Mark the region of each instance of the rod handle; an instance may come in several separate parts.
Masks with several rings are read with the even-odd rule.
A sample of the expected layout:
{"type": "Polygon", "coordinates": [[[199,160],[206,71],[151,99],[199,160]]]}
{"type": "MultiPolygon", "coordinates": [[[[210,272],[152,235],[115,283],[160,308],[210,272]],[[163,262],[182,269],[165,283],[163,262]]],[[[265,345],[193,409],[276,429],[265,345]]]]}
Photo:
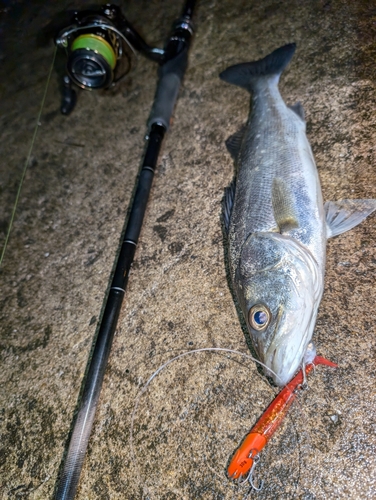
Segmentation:
{"type": "Polygon", "coordinates": [[[153,124],[158,124],[163,126],[167,131],[169,128],[172,115],[176,103],[181,82],[187,65],[188,55],[188,47],[185,47],[179,54],[160,67],[159,74],[159,79],[155,98],[151,113],[148,122],[149,130],[153,124]]]}

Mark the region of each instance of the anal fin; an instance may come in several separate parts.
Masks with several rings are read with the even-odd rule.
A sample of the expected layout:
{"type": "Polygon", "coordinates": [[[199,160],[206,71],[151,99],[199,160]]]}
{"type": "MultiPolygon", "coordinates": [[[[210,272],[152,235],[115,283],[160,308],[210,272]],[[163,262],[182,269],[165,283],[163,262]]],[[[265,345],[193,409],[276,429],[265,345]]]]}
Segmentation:
{"type": "Polygon", "coordinates": [[[298,116],[304,121],[305,121],[305,115],[303,106],[300,102],[296,102],[296,103],[292,105],[288,105],[288,109],[289,108],[298,116]]]}
{"type": "Polygon", "coordinates": [[[376,199],[345,199],[334,202],[330,200],[324,204],[324,208],[326,216],[327,230],[327,238],[333,237],[343,233],[355,227],[368,217],[372,212],[376,210],[376,199]]]}

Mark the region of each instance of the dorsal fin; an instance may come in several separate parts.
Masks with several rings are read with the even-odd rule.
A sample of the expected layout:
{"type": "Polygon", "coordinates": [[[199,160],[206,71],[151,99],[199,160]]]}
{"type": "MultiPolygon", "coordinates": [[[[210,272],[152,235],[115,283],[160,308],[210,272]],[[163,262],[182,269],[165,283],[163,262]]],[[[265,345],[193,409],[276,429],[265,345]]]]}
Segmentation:
{"type": "Polygon", "coordinates": [[[229,186],[225,188],[224,196],[222,204],[222,210],[223,218],[225,226],[226,233],[228,234],[230,222],[231,215],[234,201],[236,185],[235,178],[229,186]]]}
{"type": "Polygon", "coordinates": [[[236,161],[240,150],[246,128],[246,124],[244,124],[237,132],[230,136],[228,138],[225,143],[228,150],[234,160],[236,161]]]}

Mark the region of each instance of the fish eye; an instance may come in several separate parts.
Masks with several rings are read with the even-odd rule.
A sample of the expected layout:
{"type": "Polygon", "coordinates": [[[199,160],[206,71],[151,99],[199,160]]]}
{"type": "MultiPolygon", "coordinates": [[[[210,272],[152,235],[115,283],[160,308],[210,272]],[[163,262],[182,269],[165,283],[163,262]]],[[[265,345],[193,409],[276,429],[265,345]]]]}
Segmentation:
{"type": "Polygon", "coordinates": [[[258,304],[253,306],[249,311],[248,316],[249,323],[252,328],[259,331],[265,329],[269,325],[271,318],[271,314],[268,308],[262,304],[258,304]]]}

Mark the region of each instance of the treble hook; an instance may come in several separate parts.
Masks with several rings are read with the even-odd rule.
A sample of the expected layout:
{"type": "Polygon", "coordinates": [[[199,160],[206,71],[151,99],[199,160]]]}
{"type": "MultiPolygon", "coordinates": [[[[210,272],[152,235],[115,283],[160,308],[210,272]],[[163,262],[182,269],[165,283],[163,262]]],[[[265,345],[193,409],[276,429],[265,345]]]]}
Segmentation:
{"type": "Polygon", "coordinates": [[[302,363],[303,380],[301,384],[297,386],[296,390],[297,389],[303,390],[303,391],[308,389],[309,388],[307,376],[306,367],[311,366],[313,367],[313,371],[315,374],[316,368],[316,366],[313,361],[306,363],[304,360],[302,363]]]}
{"type": "MultiPolygon", "coordinates": [[[[253,473],[256,466],[260,459],[259,455],[257,454],[252,457],[252,451],[250,457],[254,461],[247,477],[242,483],[243,484],[248,482],[250,484],[251,488],[257,491],[259,491],[262,489],[264,482],[263,480],[259,480],[259,483],[257,487],[254,481],[253,474],[253,473]]],[[[248,492],[245,498],[248,496],[249,492],[248,492]]]]}

